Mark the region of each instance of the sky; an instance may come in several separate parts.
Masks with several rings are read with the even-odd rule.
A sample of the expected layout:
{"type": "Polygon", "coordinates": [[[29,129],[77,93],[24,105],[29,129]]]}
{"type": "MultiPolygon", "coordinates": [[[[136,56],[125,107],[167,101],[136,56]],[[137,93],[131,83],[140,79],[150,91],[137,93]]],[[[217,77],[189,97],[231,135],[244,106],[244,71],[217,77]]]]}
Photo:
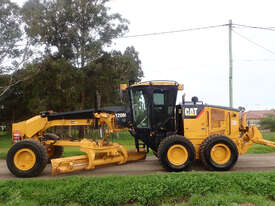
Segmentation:
{"type": "MultiPolygon", "coordinates": [[[[209,29],[141,37],[116,39],[111,47],[123,51],[128,46],[134,46],[139,53],[144,75],[143,81],[154,80],[174,80],[184,85],[184,91],[179,94],[179,100],[184,92],[188,101],[192,96],[196,96],[203,102],[216,105],[229,106],[229,37],[228,26],[209,29]]],[[[191,0],[111,0],[110,6],[112,12],[119,13],[130,22],[129,31],[126,36],[188,29],[202,27],[228,24],[230,19],[236,24],[263,27],[275,27],[275,0],[269,0],[191,0]]],[[[244,106],[246,110],[275,109],[275,31],[259,29],[243,28],[234,26],[232,35],[233,63],[233,107],[244,106]]],[[[22,5],[25,0],[12,0],[22,5]]]]}

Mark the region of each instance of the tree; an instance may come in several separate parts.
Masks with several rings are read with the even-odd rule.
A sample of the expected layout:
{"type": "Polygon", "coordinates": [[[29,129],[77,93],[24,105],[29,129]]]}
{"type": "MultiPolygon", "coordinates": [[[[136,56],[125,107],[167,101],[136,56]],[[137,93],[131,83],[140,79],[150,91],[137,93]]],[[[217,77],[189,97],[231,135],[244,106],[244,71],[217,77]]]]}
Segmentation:
{"type": "Polygon", "coordinates": [[[1,77],[0,84],[0,98],[13,86],[24,80],[28,79],[29,77],[15,76],[16,72],[21,69],[23,64],[28,60],[32,53],[29,47],[30,46],[27,37],[23,41],[24,36],[24,32],[22,30],[22,17],[20,13],[20,8],[9,0],[2,0],[0,3],[0,73],[1,77]]]}
{"type": "Polygon", "coordinates": [[[128,47],[124,52],[116,51],[107,52],[106,48],[111,45],[113,39],[122,35],[127,31],[127,24],[129,23],[118,14],[111,14],[108,7],[106,6],[109,0],[28,0],[22,8],[23,24],[25,33],[28,38],[27,44],[39,48],[43,55],[41,58],[23,65],[23,69],[0,76],[0,83],[7,83],[12,75],[12,79],[15,80],[12,88],[5,97],[5,101],[6,115],[10,115],[13,121],[17,121],[38,113],[44,110],[53,110],[57,112],[76,110],[95,107],[95,102],[101,103],[101,106],[118,105],[120,103],[118,92],[120,82],[126,83],[130,80],[139,81],[143,75],[140,62],[137,51],[132,47],[128,47]]]}
{"type": "Polygon", "coordinates": [[[39,75],[35,76],[31,79],[21,84],[22,86],[22,92],[27,103],[26,105],[28,110],[34,114],[43,111],[53,110],[57,112],[62,112],[66,111],[75,110],[79,101],[78,96],[78,90],[77,86],[78,78],[77,69],[76,71],[69,62],[63,59],[54,59],[49,57],[45,59],[40,63],[31,64],[26,67],[26,72],[32,73],[39,69],[40,71],[39,75]]]}
{"type": "Polygon", "coordinates": [[[26,30],[28,34],[36,44],[45,44],[48,52],[58,57],[64,58],[72,61],[73,65],[78,68],[82,68],[90,62],[95,60],[101,56],[103,52],[103,48],[111,44],[111,40],[122,35],[128,30],[127,21],[118,14],[109,14],[109,9],[106,5],[110,0],[49,0],[45,1],[33,0],[29,0],[23,7],[23,13],[24,19],[27,25],[26,30]],[[54,49],[58,51],[54,53],[54,49]]]}
{"type": "Polygon", "coordinates": [[[84,68],[85,76],[85,86],[86,84],[85,90],[87,102],[86,107],[91,107],[92,102],[94,106],[94,102],[96,101],[95,96],[100,96],[101,102],[101,106],[120,105],[119,90],[120,83],[128,83],[129,80],[138,81],[143,77],[143,73],[141,67],[141,63],[138,57],[138,52],[132,47],[127,47],[123,54],[119,51],[113,51],[109,53],[106,52],[104,55],[84,68]]]}
{"type": "Polygon", "coordinates": [[[22,32],[20,28],[20,24],[22,23],[20,16],[20,9],[16,4],[12,3],[8,0],[4,0],[0,1],[0,73],[6,72],[10,70],[10,66],[5,65],[4,62],[7,58],[15,58],[19,56],[20,54],[20,50],[18,44],[19,40],[20,42],[22,37],[22,32]]]}
{"type": "Polygon", "coordinates": [[[271,115],[266,115],[265,117],[260,120],[260,124],[263,129],[272,129],[270,130],[274,132],[275,130],[275,115],[273,115],[269,114],[271,115]]]}
{"type": "MultiPolygon", "coordinates": [[[[87,65],[101,57],[104,52],[104,48],[110,45],[113,39],[122,35],[128,30],[127,21],[118,14],[110,14],[109,9],[106,5],[110,0],[46,0],[42,1],[36,0],[30,0],[23,5],[23,14],[26,25],[26,31],[35,44],[46,44],[47,52],[59,58],[63,58],[72,62],[73,66],[80,69],[85,73],[84,69],[87,65]],[[53,53],[53,46],[58,51],[53,53]]],[[[85,91],[86,83],[86,79],[85,74],[81,74],[85,78],[78,83],[82,85],[80,95],[81,100],[80,109],[85,108],[86,95],[85,91]]],[[[99,95],[99,90],[95,92],[99,95]]]]}

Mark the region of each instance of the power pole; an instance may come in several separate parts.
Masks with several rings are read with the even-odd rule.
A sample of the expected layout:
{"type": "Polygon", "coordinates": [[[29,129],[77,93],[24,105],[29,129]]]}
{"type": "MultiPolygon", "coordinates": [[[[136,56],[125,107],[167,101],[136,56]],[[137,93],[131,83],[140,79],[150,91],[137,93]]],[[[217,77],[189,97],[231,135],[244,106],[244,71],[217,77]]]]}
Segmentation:
{"type": "Polygon", "coordinates": [[[229,20],[229,106],[232,107],[233,107],[233,94],[232,77],[233,64],[232,51],[232,20],[229,20]]]}

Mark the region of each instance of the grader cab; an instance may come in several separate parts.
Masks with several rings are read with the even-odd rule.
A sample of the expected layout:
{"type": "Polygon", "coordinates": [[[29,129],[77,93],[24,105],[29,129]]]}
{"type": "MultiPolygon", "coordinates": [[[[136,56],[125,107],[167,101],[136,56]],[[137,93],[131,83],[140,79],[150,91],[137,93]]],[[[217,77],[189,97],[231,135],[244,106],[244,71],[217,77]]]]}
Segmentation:
{"type": "Polygon", "coordinates": [[[15,144],[10,148],[7,158],[7,166],[14,175],[20,177],[30,177],[40,175],[49,160],[51,160],[53,175],[81,170],[90,170],[99,165],[110,164],[118,164],[145,159],[149,147],[159,159],[164,168],[170,171],[181,171],[190,169],[195,159],[200,159],[206,168],[210,170],[222,171],[231,169],[235,164],[239,155],[245,153],[253,143],[275,146],[275,142],[265,141],[257,127],[247,125],[245,115],[240,115],[240,111],[233,108],[209,105],[204,104],[194,97],[190,103],[183,100],[182,105],[176,105],[178,90],[182,90],[183,86],[174,81],[151,81],[128,85],[121,85],[121,89],[129,93],[130,104],[128,108],[116,107],[97,110],[87,110],[75,112],[59,113],[44,113],[25,121],[14,124],[12,130],[15,144]],[[100,129],[106,135],[96,140],[83,139],[78,141],[64,140],[53,134],[46,133],[47,129],[54,126],[71,126],[80,125],[93,126],[100,129]],[[120,131],[127,128],[135,140],[136,150],[127,151],[124,146],[116,143],[111,143],[108,139],[109,134],[120,131]],[[86,155],[63,158],[60,158],[63,146],[72,146],[79,147],[86,155]]]}

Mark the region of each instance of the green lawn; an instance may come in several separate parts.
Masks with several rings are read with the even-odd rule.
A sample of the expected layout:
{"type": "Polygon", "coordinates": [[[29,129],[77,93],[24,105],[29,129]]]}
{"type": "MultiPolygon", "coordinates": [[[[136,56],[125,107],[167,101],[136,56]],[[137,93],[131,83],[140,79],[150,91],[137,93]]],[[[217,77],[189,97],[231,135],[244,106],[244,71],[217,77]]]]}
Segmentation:
{"type": "Polygon", "coordinates": [[[86,205],[111,206],[158,205],[162,205],[215,206],[270,206],[275,205],[275,172],[261,172],[249,173],[242,172],[228,173],[214,172],[210,173],[192,172],[183,172],[179,173],[171,173],[135,176],[115,176],[93,177],[82,177],[72,176],[64,178],[52,179],[28,179],[20,180],[16,179],[0,181],[0,205],[7,205],[34,206],[47,205],[56,206],[60,205],[67,206],[82,206],[86,205]]]}
{"type": "MultiPolygon", "coordinates": [[[[135,149],[135,147],[134,138],[126,131],[121,133],[119,138],[114,137],[110,136],[110,141],[116,142],[121,144],[125,146],[128,149],[135,149]]],[[[10,135],[6,133],[0,132],[0,159],[5,159],[8,149],[10,148],[12,144],[10,135]]],[[[264,153],[275,152],[275,147],[266,146],[262,145],[258,145],[254,144],[249,150],[247,153],[250,154],[255,154],[264,153]]],[[[75,147],[65,147],[63,156],[65,157],[84,154],[84,153],[79,150],[79,148],[75,147]]],[[[264,139],[270,140],[275,142],[275,132],[265,132],[264,134],[263,132],[264,139]]],[[[148,155],[153,155],[151,151],[150,151],[148,155]]]]}
{"type": "Polygon", "coordinates": [[[6,157],[7,152],[10,147],[11,147],[12,143],[10,135],[8,135],[8,134],[4,132],[0,132],[0,159],[5,159],[6,157]]]}

